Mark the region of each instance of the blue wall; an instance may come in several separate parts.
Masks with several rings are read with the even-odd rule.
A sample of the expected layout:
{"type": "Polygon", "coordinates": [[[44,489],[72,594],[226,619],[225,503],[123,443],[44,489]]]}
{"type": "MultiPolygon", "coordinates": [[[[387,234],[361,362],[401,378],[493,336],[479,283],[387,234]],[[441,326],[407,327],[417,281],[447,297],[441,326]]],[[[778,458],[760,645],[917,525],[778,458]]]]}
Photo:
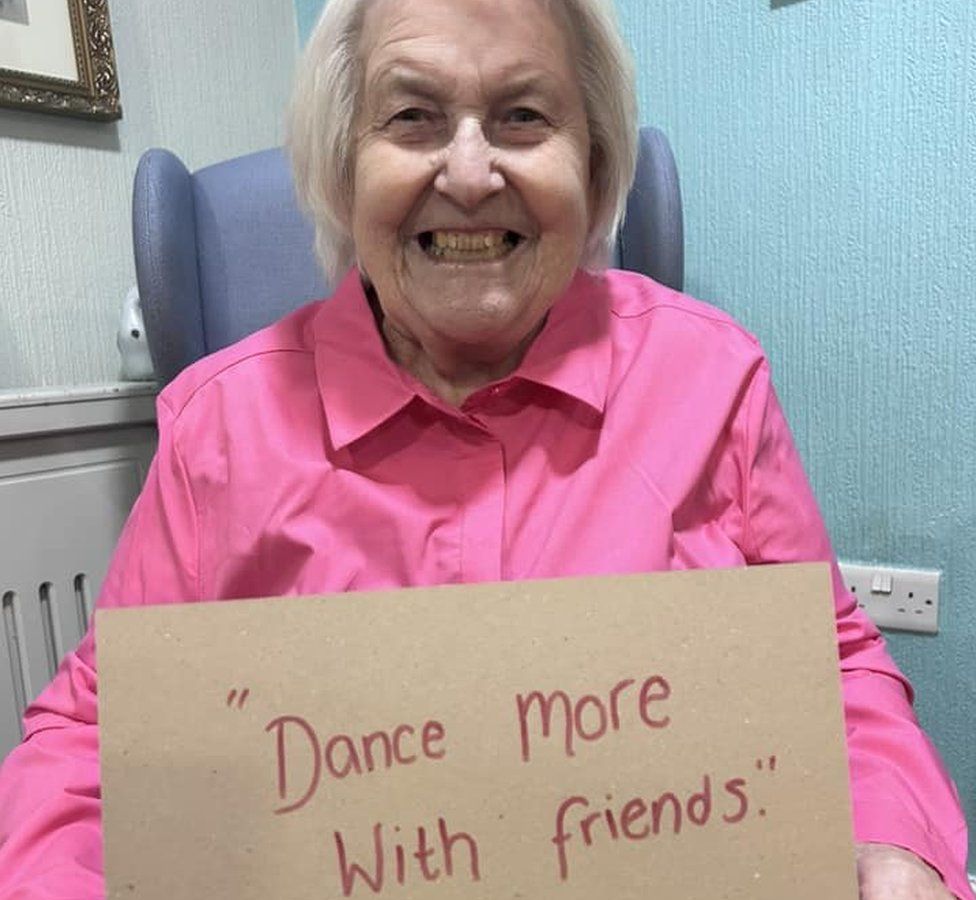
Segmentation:
{"type": "MultiPolygon", "coordinates": [[[[920,718],[943,752],[964,799],[970,821],[976,823],[976,162],[976,5],[970,0],[940,0],[893,4],[888,0],[754,0],[718,4],[707,0],[616,0],[638,62],[643,119],[663,127],[672,139],[686,198],[687,290],[732,312],[762,339],[773,361],[777,382],[841,558],[943,569],[942,630],[938,637],[892,636],[891,651],[916,685],[920,718]]],[[[295,0],[302,35],[307,35],[322,0],[295,0]]]]}
{"type": "Polygon", "coordinates": [[[321,10],[324,6],[323,0],[294,0],[296,13],[299,36],[302,44],[304,44],[314,25],[321,10]]]}
{"type": "Polygon", "coordinates": [[[638,58],[643,119],[665,129],[673,143],[685,194],[688,291],[732,312],[761,338],[771,356],[778,386],[841,558],[943,569],[941,632],[937,637],[892,635],[891,652],[916,685],[920,719],[941,749],[961,791],[970,821],[976,823],[976,232],[976,5],[970,0],[891,4],[890,0],[803,0],[774,8],[769,0],[718,4],[703,0],[618,0],[622,23],[638,58]]]}

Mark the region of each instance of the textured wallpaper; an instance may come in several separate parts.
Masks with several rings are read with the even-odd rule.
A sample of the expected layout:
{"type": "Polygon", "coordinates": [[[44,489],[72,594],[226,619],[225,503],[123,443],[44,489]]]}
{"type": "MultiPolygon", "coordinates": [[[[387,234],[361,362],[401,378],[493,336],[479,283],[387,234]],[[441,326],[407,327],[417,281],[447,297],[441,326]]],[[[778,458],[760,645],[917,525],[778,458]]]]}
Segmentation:
{"type": "Polygon", "coordinates": [[[124,115],[120,123],[103,124],[0,109],[0,389],[101,382],[117,378],[119,367],[114,341],[119,307],[128,288],[135,282],[130,223],[131,185],[139,155],[150,146],[163,146],[179,154],[191,168],[281,142],[281,111],[287,99],[296,50],[295,12],[290,3],[258,0],[217,0],[196,4],[157,3],[150,0],[115,0],[110,4],[124,115]]]}
{"type": "Polygon", "coordinates": [[[763,0],[718,4],[701,0],[617,0],[638,61],[643,118],[670,134],[684,184],[688,291],[733,313],[758,335],[771,355],[776,381],[841,558],[943,569],[941,633],[937,637],[892,636],[890,650],[916,685],[920,718],[944,753],[972,821],[976,822],[976,293],[976,7],[970,0],[893,4],[887,0],[798,0],[786,6],[763,0]]]}

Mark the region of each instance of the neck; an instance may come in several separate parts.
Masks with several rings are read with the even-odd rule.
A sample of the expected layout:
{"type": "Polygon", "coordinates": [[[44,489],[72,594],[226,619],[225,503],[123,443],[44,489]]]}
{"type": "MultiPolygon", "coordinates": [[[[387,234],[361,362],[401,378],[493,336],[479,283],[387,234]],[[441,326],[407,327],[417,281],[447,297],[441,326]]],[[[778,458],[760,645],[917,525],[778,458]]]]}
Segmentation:
{"type": "Polygon", "coordinates": [[[507,352],[490,353],[482,347],[424,347],[419,341],[397,330],[388,319],[384,319],[380,326],[391,358],[441,399],[453,406],[460,407],[473,394],[487,385],[505,378],[517,369],[529,347],[543,326],[542,322],[517,346],[507,352]]]}

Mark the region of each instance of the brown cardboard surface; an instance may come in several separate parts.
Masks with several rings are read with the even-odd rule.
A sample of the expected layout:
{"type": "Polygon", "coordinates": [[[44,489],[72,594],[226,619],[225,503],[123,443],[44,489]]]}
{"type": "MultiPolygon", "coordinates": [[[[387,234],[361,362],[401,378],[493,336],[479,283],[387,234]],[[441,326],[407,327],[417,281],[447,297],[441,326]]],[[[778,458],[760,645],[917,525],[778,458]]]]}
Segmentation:
{"type": "Polygon", "coordinates": [[[110,897],[280,899],[390,896],[414,898],[681,898],[857,900],[833,610],[826,565],[813,564],[572,580],[415,589],[318,598],[241,601],[102,611],[97,616],[106,871],[110,897]]]}

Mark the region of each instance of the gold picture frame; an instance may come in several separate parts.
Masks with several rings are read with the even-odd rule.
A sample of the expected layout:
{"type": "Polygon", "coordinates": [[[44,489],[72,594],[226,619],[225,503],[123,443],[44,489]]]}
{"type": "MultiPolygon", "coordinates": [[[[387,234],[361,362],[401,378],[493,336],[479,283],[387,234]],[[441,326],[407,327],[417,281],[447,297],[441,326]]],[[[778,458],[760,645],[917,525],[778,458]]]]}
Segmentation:
{"type": "Polygon", "coordinates": [[[121,118],[122,112],[107,0],[0,0],[0,79],[0,106],[11,108],[107,121],[121,118]]]}

